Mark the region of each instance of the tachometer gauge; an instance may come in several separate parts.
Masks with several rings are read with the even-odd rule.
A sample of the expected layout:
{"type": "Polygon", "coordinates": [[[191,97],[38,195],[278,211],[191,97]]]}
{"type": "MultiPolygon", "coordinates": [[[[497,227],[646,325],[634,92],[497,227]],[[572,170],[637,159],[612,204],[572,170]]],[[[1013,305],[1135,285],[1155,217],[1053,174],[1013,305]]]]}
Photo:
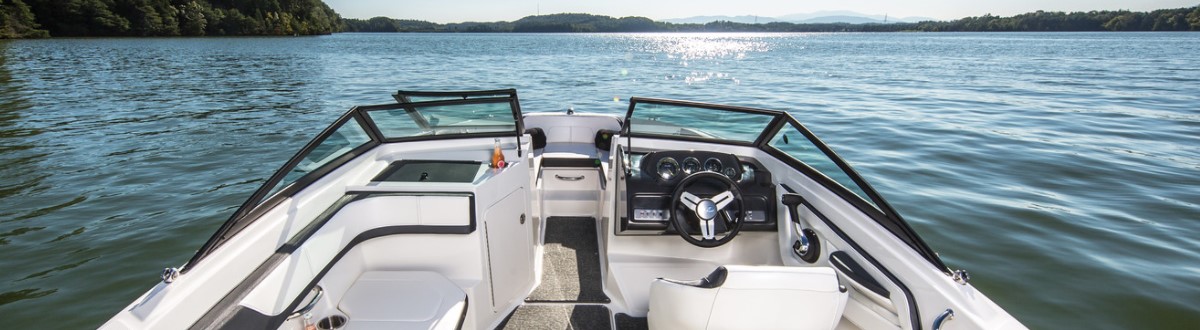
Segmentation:
{"type": "Polygon", "coordinates": [[[723,174],[730,178],[732,180],[736,181],[740,181],[741,177],[738,175],[737,170],[733,167],[728,167],[724,169],[724,173],[723,174]]]}
{"type": "Polygon", "coordinates": [[[723,168],[721,161],[715,158],[710,158],[705,161],[704,166],[705,170],[718,173],[721,173],[723,168]]]}
{"type": "Polygon", "coordinates": [[[673,157],[667,157],[662,159],[658,162],[656,166],[659,177],[663,180],[669,180],[675,177],[679,173],[680,169],[680,165],[673,157]]]}
{"type": "Polygon", "coordinates": [[[688,157],[683,161],[682,166],[682,171],[686,174],[690,174],[701,171],[701,165],[699,160],[693,157],[688,157]]]}

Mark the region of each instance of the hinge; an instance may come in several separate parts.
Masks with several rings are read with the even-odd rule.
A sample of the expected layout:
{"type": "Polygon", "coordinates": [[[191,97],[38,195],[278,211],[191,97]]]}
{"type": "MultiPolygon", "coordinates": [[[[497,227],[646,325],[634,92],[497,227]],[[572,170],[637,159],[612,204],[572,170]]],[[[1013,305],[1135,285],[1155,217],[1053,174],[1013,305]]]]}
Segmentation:
{"type": "Polygon", "coordinates": [[[164,269],[160,277],[164,283],[172,283],[179,275],[179,269],[174,267],[164,268],[164,269]]]}
{"type": "Polygon", "coordinates": [[[970,277],[969,273],[965,270],[957,270],[953,272],[952,277],[954,281],[960,284],[965,285],[969,283],[970,277]]]}

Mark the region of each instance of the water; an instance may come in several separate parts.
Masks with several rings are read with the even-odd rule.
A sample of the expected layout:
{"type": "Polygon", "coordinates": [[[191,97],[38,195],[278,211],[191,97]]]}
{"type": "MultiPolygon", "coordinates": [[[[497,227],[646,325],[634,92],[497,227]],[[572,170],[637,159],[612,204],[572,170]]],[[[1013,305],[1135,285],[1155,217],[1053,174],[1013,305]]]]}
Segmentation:
{"type": "Polygon", "coordinates": [[[0,321],[12,328],[94,328],[153,285],[162,267],[181,265],[258,185],[318,131],[352,105],[390,102],[389,93],[397,89],[465,89],[518,88],[525,111],[621,112],[628,96],[651,96],[789,110],[854,164],[953,268],[971,270],[974,285],[1031,328],[1195,328],[1200,318],[1200,144],[1200,33],[929,34],[686,34],[580,35],[348,34],[303,38],[67,39],[0,42],[0,321]]]}

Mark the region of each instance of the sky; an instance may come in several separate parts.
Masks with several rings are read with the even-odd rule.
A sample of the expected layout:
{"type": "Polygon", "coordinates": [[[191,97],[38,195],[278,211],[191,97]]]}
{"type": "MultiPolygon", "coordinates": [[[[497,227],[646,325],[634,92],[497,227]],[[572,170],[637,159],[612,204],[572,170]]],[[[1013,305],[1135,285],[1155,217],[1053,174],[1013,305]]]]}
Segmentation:
{"type": "Polygon", "coordinates": [[[846,10],[871,15],[888,15],[892,17],[928,17],[946,20],[989,14],[1007,16],[1040,10],[1053,11],[1128,10],[1139,11],[1200,6],[1200,0],[994,0],[973,1],[953,0],[915,0],[903,1],[881,0],[841,0],[837,1],[787,0],[611,0],[604,1],[588,0],[504,0],[412,1],[378,0],[323,0],[345,18],[367,18],[382,16],[400,19],[414,19],[445,23],[472,21],[513,21],[529,15],[573,12],[613,16],[642,16],[657,20],[698,16],[725,15],[729,16],[752,15],[768,17],[823,11],[846,10]]]}

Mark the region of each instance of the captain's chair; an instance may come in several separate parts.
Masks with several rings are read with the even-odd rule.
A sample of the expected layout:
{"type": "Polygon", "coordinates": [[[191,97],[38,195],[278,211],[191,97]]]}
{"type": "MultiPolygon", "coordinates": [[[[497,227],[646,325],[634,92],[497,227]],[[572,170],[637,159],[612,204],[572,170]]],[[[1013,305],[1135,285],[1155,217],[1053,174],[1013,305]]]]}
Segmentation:
{"type": "Polygon", "coordinates": [[[722,266],[701,280],[685,281],[658,279],[651,284],[648,320],[649,329],[833,329],[840,321],[847,299],[846,289],[839,284],[835,271],[828,267],[736,266],[722,266]]]}

